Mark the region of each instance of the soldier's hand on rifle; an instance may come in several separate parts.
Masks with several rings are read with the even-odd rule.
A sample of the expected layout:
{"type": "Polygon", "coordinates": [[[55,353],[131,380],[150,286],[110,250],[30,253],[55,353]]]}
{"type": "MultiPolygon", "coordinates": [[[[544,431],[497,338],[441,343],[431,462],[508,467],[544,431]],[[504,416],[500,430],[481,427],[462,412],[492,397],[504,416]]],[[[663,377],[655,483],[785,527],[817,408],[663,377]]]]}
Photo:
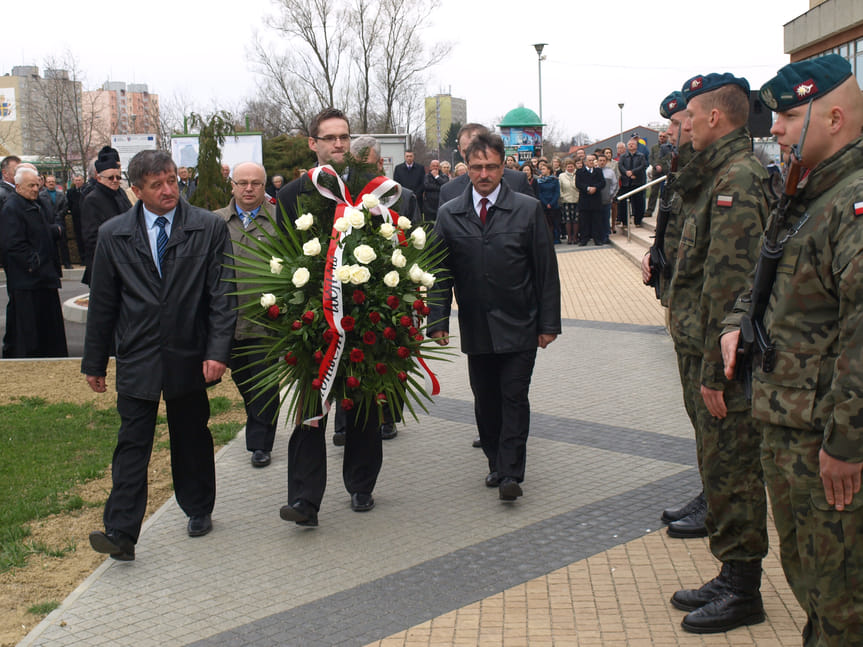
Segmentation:
{"type": "Polygon", "coordinates": [[[711,415],[716,418],[722,419],[726,417],[727,413],[727,408],[724,399],[724,395],[723,391],[715,390],[701,385],[700,389],[702,397],[711,415]]]}
{"type": "Polygon", "coordinates": [[[822,448],[819,453],[820,475],[824,489],[827,502],[841,512],[846,506],[851,504],[854,495],[860,491],[861,483],[861,470],[863,463],[850,463],[830,456],[822,448]]]}
{"type": "Polygon", "coordinates": [[[649,285],[651,280],[652,275],[650,265],[650,252],[644,253],[641,263],[642,277],[644,285],[649,285]]]}
{"type": "Polygon", "coordinates": [[[736,366],[736,352],[740,334],[739,330],[723,334],[720,339],[720,343],[724,367],[724,373],[726,378],[730,380],[734,379],[736,366]]]}

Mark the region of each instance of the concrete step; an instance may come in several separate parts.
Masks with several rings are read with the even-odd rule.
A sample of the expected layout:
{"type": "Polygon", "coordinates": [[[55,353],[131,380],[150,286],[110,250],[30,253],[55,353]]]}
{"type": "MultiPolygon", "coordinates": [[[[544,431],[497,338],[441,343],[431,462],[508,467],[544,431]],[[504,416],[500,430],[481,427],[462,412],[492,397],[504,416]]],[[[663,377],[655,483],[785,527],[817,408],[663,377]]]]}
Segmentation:
{"type": "Polygon", "coordinates": [[[642,221],[642,227],[631,226],[628,232],[625,228],[617,227],[617,233],[611,235],[610,239],[613,245],[623,253],[639,267],[643,256],[653,243],[653,236],[655,229],[655,219],[652,217],[645,217],[642,221]]]}

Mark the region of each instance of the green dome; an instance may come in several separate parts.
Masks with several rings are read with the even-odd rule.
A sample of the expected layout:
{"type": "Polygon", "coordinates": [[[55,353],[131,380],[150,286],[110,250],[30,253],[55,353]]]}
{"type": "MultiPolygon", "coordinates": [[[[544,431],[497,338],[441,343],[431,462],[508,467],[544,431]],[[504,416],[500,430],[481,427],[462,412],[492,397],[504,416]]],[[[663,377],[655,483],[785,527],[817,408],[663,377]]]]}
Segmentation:
{"type": "Polygon", "coordinates": [[[508,112],[498,127],[515,127],[542,126],[544,125],[536,113],[529,109],[521,106],[508,112]]]}

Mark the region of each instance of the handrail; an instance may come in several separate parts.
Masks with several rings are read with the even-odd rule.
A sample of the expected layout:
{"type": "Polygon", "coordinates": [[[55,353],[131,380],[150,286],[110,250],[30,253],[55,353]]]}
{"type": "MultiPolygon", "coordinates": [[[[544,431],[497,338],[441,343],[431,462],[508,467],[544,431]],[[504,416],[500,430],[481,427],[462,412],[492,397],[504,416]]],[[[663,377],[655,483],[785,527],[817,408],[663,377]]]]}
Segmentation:
{"type": "MultiPolygon", "coordinates": [[[[617,201],[627,200],[628,201],[631,196],[644,191],[650,187],[667,179],[667,175],[663,175],[623,195],[615,197],[617,201]]],[[[626,206],[626,213],[627,211],[626,222],[627,242],[631,242],[631,228],[630,224],[631,206],[629,201],[626,206]]]]}

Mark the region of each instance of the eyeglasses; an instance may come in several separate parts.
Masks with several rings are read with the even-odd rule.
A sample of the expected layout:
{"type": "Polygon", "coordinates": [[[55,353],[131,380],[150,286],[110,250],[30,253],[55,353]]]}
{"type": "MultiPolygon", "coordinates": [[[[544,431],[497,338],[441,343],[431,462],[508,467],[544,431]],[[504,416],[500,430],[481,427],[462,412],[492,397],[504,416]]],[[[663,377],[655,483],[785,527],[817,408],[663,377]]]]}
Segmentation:
{"type": "Polygon", "coordinates": [[[350,134],[345,134],[343,135],[327,135],[320,137],[312,137],[317,141],[323,141],[329,144],[337,142],[346,143],[350,142],[350,134]]]}
{"type": "Polygon", "coordinates": [[[232,179],[233,184],[241,188],[245,188],[250,186],[256,189],[261,188],[265,184],[260,181],[247,181],[243,180],[239,181],[233,181],[232,179]]]}
{"type": "Polygon", "coordinates": [[[468,166],[469,171],[476,173],[480,173],[484,170],[489,173],[495,172],[501,169],[502,165],[500,164],[488,164],[484,165],[478,164],[473,164],[468,166]]]}
{"type": "Polygon", "coordinates": [[[109,181],[120,181],[121,179],[121,175],[106,175],[102,174],[101,177],[106,180],[109,181]]]}

